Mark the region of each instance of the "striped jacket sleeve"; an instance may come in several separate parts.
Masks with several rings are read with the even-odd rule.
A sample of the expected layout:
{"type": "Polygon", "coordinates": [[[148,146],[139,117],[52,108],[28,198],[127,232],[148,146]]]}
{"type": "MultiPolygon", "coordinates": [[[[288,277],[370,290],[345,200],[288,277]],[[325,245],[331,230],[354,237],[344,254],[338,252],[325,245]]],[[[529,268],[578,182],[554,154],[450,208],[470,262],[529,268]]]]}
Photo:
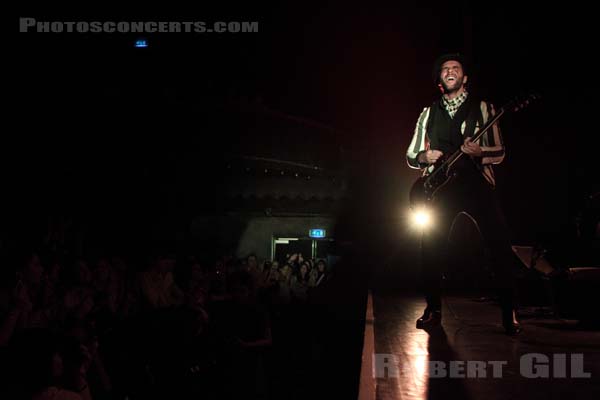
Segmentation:
{"type": "Polygon", "coordinates": [[[420,153],[426,151],[429,145],[426,135],[427,123],[429,116],[430,107],[426,107],[421,113],[418,119],[411,142],[407,151],[406,156],[409,167],[416,169],[422,169],[428,166],[426,164],[420,164],[417,159],[420,153]]]}
{"type": "MultiPolygon", "coordinates": [[[[500,129],[497,122],[481,137],[480,146],[482,151],[481,162],[483,165],[490,164],[498,164],[503,161],[505,154],[505,150],[500,129]]],[[[495,115],[495,110],[492,104],[482,101],[481,102],[481,111],[483,119],[483,123],[486,124],[489,119],[495,115]]]]}

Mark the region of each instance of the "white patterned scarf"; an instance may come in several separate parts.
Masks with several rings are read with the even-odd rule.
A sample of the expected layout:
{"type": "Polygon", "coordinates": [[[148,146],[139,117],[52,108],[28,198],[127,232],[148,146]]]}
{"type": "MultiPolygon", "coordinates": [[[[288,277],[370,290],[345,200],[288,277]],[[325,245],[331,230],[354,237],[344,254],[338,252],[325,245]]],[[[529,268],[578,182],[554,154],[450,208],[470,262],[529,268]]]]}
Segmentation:
{"type": "Polygon", "coordinates": [[[444,96],[442,96],[443,104],[449,115],[453,118],[459,108],[465,101],[468,95],[467,91],[465,90],[458,96],[453,99],[448,99],[444,96]]]}

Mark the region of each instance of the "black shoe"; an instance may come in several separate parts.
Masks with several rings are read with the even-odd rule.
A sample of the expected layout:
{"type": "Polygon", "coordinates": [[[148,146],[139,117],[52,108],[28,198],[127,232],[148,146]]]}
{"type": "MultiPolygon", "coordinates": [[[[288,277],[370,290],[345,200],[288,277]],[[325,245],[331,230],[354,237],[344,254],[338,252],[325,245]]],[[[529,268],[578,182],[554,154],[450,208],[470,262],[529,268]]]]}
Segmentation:
{"type": "Polygon", "coordinates": [[[519,323],[510,323],[508,324],[504,324],[505,333],[510,336],[515,336],[522,332],[523,329],[519,323]]]}
{"type": "Polygon", "coordinates": [[[426,309],[421,317],[417,320],[416,325],[416,329],[427,329],[436,326],[440,325],[441,321],[441,310],[435,310],[431,311],[428,309],[426,309]]]}
{"type": "Polygon", "coordinates": [[[502,316],[502,320],[503,326],[507,335],[512,336],[518,335],[523,330],[516,318],[516,312],[513,308],[509,310],[503,310],[502,316]]]}

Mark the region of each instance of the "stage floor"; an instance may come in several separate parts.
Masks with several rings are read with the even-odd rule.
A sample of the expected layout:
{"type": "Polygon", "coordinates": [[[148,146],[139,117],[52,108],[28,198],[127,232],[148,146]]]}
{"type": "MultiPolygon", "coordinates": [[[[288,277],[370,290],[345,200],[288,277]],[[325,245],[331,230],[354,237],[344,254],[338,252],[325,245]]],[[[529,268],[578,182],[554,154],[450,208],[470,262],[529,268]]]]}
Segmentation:
{"type": "Polygon", "coordinates": [[[424,309],[424,302],[419,296],[402,294],[398,292],[373,292],[369,297],[366,322],[359,398],[384,400],[393,399],[563,399],[569,397],[575,399],[600,399],[600,331],[580,328],[575,321],[557,319],[549,315],[531,313],[521,318],[524,331],[516,337],[505,336],[500,320],[500,310],[497,304],[461,296],[444,297],[442,326],[428,332],[415,328],[415,322],[424,309]]]}

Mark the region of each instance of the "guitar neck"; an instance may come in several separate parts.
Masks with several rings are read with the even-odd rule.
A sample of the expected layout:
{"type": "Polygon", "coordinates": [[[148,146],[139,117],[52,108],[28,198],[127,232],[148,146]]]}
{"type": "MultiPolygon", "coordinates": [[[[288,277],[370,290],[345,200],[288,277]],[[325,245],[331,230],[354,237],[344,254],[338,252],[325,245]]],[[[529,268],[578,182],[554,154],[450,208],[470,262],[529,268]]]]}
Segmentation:
{"type": "MultiPolygon", "coordinates": [[[[471,139],[472,142],[475,142],[481,138],[488,130],[492,129],[493,125],[498,121],[505,112],[505,108],[501,108],[490,120],[488,120],[484,127],[479,130],[471,139]]],[[[465,154],[460,149],[455,152],[446,160],[444,164],[447,164],[448,167],[452,166],[459,158],[465,154]]]]}
{"type": "MultiPolygon", "coordinates": [[[[539,94],[532,93],[524,98],[511,100],[511,101],[507,103],[493,116],[487,122],[480,130],[471,137],[471,141],[476,142],[496,124],[499,119],[508,111],[517,111],[523,108],[533,101],[541,98],[539,94]]],[[[439,174],[447,174],[448,170],[464,153],[459,149],[447,158],[439,165],[434,165],[434,170],[428,176],[426,182],[430,182],[435,181],[434,177],[439,176],[439,174]]]]}

